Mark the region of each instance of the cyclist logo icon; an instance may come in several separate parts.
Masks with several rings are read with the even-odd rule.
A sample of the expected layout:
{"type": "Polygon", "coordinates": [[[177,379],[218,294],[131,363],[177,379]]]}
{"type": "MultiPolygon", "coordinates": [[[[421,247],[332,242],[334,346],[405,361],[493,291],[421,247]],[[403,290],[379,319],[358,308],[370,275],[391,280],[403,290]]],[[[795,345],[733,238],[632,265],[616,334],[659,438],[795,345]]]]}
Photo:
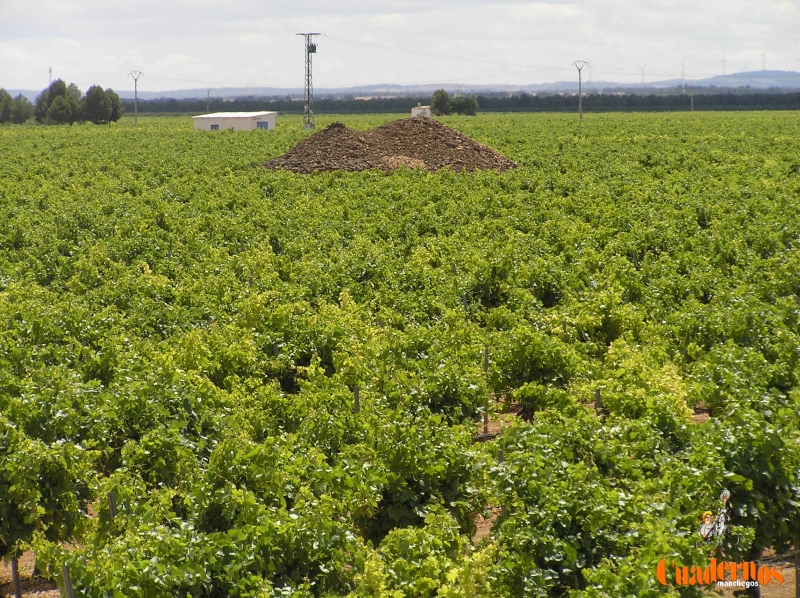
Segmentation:
{"type": "Polygon", "coordinates": [[[725,556],[723,544],[726,539],[732,539],[732,534],[730,530],[730,523],[732,512],[732,504],[730,500],[730,492],[726,489],[720,494],[720,500],[722,504],[716,515],[711,511],[705,511],[701,519],[698,543],[702,541],[705,545],[713,545],[710,555],[713,556],[718,549],[724,558],[725,556]]]}

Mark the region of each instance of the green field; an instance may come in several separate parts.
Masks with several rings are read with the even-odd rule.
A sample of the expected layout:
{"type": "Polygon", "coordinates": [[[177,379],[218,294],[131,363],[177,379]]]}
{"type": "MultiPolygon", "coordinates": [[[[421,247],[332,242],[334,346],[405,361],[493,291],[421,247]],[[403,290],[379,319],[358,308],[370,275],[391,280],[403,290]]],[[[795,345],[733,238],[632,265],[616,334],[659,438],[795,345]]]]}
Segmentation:
{"type": "MultiPolygon", "coordinates": [[[[800,117],[792,112],[586,115],[482,115],[441,120],[520,163],[515,171],[466,173],[409,171],[302,175],[259,168],[306,136],[297,117],[280,117],[276,131],[195,133],[189,118],[128,118],[110,126],[0,127],[0,556],[34,547],[41,569],[56,578],[67,563],[77,596],[156,597],[372,596],[377,597],[568,596],[572,598],[701,595],[697,586],[660,585],[655,574],[658,561],[706,566],[711,548],[696,543],[702,512],[718,510],[721,490],[731,490],[733,538],[723,546],[729,560],[756,560],[765,548],[781,552],[800,543],[800,117]],[[474,442],[482,413],[522,405],[523,415],[491,442],[474,442]],[[503,506],[489,538],[474,539],[475,515],[503,506]],[[118,513],[112,522],[106,495],[115,492],[118,513]],[[601,392],[602,412],[594,413],[595,390],[601,392]],[[712,413],[706,422],[694,416],[696,407],[712,413]]],[[[401,115],[341,117],[352,128],[369,129],[401,115]]],[[[318,116],[319,128],[339,117],[318,116]]]]}

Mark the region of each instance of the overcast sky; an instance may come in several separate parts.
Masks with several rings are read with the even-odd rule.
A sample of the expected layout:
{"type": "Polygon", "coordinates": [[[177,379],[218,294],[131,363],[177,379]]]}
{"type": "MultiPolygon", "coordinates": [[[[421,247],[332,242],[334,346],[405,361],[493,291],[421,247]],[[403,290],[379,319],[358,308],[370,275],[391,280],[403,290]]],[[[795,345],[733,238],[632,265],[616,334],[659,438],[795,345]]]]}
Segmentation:
{"type": "Polygon", "coordinates": [[[590,62],[592,81],[641,81],[643,65],[646,81],[680,77],[683,62],[687,79],[723,74],[723,55],[727,73],[762,69],[762,54],[766,52],[766,69],[800,70],[800,0],[573,0],[484,2],[479,0],[448,0],[436,2],[360,0],[273,2],[261,0],[0,0],[0,87],[39,90],[47,85],[49,66],[53,77],[76,83],[83,89],[94,83],[119,89],[133,86],[128,71],[141,70],[140,90],[154,91],[204,87],[303,87],[303,44],[296,31],[322,32],[314,60],[314,87],[330,88],[379,83],[522,84],[574,79],[571,62],[579,58],[590,62]]]}

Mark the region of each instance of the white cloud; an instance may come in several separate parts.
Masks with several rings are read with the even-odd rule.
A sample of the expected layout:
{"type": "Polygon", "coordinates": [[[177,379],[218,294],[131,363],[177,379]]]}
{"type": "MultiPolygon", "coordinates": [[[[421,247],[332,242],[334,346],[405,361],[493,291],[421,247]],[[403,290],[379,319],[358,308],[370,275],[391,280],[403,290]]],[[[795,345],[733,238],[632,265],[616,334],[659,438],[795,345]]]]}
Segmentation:
{"type": "Polygon", "coordinates": [[[4,63],[9,64],[28,62],[32,57],[27,51],[19,47],[9,44],[0,42],[0,64],[4,63]]]}
{"type": "Polygon", "coordinates": [[[2,0],[0,15],[0,60],[4,87],[41,89],[46,84],[47,68],[52,65],[54,74],[85,87],[93,83],[115,87],[130,86],[126,74],[134,68],[145,72],[139,89],[160,90],[184,87],[245,85],[301,87],[303,56],[298,31],[323,31],[331,36],[319,38],[319,52],[314,58],[316,86],[337,87],[359,84],[458,81],[481,83],[529,83],[573,78],[572,60],[590,60],[593,79],[637,81],[644,63],[648,79],[679,76],[685,59],[687,78],[721,74],[724,53],[729,71],[761,68],[760,54],[767,49],[767,68],[793,70],[800,67],[800,49],[796,32],[800,26],[798,3],[786,0],[627,0],[520,1],[444,0],[439,2],[352,0],[265,3],[261,0],[55,0],[2,0]]]}

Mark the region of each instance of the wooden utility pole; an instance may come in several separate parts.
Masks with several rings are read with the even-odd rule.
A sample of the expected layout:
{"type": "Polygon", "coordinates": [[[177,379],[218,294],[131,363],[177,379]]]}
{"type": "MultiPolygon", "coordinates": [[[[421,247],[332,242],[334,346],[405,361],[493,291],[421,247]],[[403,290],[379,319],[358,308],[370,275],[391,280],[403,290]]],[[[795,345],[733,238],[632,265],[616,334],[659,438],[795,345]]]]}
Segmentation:
{"type": "Polygon", "coordinates": [[[579,117],[582,121],[583,112],[582,111],[582,74],[581,72],[584,67],[588,65],[588,62],[582,60],[578,60],[572,63],[576,68],[578,72],[579,80],[579,117]]]}

